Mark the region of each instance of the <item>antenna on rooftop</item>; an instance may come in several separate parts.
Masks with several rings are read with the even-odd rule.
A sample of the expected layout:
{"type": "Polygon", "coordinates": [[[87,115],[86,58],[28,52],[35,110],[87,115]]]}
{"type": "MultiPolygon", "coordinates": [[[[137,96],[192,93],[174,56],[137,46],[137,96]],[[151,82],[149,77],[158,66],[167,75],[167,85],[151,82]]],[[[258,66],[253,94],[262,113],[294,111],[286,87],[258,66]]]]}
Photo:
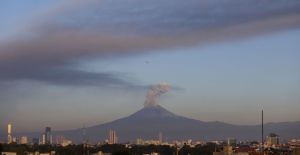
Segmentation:
{"type": "Polygon", "coordinates": [[[261,151],[262,155],[264,154],[264,117],[263,108],[262,106],[261,117],[261,141],[262,145],[261,149],[263,149],[261,151]]]}

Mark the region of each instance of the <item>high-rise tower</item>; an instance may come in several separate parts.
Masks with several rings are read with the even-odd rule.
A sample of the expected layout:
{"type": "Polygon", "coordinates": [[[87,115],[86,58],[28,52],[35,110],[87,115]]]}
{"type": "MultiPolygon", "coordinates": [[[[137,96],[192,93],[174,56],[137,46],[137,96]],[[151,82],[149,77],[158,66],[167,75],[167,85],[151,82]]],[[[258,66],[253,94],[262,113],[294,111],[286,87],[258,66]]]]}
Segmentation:
{"type": "Polygon", "coordinates": [[[45,143],[48,144],[52,144],[52,140],[51,127],[46,127],[45,130],[45,143]]]}
{"type": "Polygon", "coordinates": [[[7,128],[8,130],[7,134],[8,132],[7,142],[8,144],[12,143],[13,138],[12,137],[12,124],[9,123],[7,128]]]}
{"type": "Polygon", "coordinates": [[[116,131],[112,130],[109,130],[109,144],[116,144],[118,141],[117,134],[116,136],[116,131]]]}

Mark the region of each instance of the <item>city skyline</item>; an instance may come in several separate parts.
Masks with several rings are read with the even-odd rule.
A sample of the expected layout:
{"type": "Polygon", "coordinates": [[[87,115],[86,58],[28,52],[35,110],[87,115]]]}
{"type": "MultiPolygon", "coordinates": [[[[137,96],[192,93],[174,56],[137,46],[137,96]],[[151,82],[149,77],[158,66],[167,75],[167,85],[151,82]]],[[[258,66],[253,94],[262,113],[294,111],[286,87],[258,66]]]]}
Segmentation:
{"type": "Polygon", "coordinates": [[[163,143],[163,136],[162,131],[167,135],[165,139],[166,142],[173,141],[195,140],[208,141],[213,141],[217,139],[222,140],[232,137],[241,141],[257,141],[261,140],[261,143],[272,143],[278,141],[278,133],[284,142],[300,137],[299,136],[300,121],[296,122],[270,123],[264,123],[263,108],[261,112],[261,124],[252,126],[234,125],[221,122],[205,122],[188,118],[173,113],[154,102],[161,94],[155,94],[158,93],[166,93],[166,89],[170,88],[164,83],[151,87],[148,92],[148,101],[142,109],[129,116],[110,122],[93,126],[70,130],[56,130],[52,134],[51,127],[45,127],[45,132],[29,132],[17,133],[13,132],[12,124],[8,124],[7,129],[7,144],[30,142],[30,144],[49,145],[53,145],[53,135],[55,135],[55,142],[63,146],[66,146],[70,144],[95,144],[99,143],[112,144],[122,144],[137,139],[137,143],[144,138],[155,145],[163,143]],[[117,132],[122,134],[120,140],[117,134],[117,132]],[[270,136],[266,136],[266,139],[263,133],[269,133],[270,136]],[[28,141],[28,135],[31,140],[28,141]]]}
{"type": "Polygon", "coordinates": [[[101,3],[94,1],[89,2],[77,1],[73,3],[55,0],[16,2],[5,0],[0,2],[1,10],[0,19],[5,24],[1,25],[0,43],[0,135],[6,136],[7,124],[12,123],[17,132],[39,131],[48,126],[56,130],[76,129],[85,126],[94,126],[122,118],[136,112],[144,106],[148,89],[162,82],[168,83],[171,91],[157,98],[158,104],[175,113],[190,118],[203,121],[219,121],[232,124],[247,125],[260,125],[260,108],[264,108],[265,122],[288,122],[299,121],[300,97],[300,28],[300,4],[295,0],[284,3],[277,1],[266,0],[264,3],[253,0],[242,2],[225,1],[219,2],[190,0],[186,3],[176,0],[171,4],[168,0],[160,4],[157,0],[142,2],[135,0],[111,1],[105,0],[101,3]]]}
{"type": "MultiPolygon", "coordinates": [[[[127,143],[141,145],[146,145],[150,144],[159,145],[166,145],[182,141],[191,144],[192,142],[198,144],[199,142],[204,143],[226,143],[231,146],[235,146],[238,140],[240,144],[247,142],[253,142],[258,143],[265,144],[265,147],[269,147],[278,146],[287,142],[294,141],[300,141],[297,134],[292,134],[293,136],[288,138],[284,136],[279,135],[273,132],[267,131],[268,133],[265,137],[264,132],[264,123],[262,119],[261,130],[261,141],[259,141],[259,136],[255,135],[257,139],[241,139],[238,135],[234,134],[236,136],[229,136],[225,138],[216,138],[212,140],[204,139],[205,135],[201,138],[198,137],[168,139],[168,137],[163,137],[163,133],[159,130],[157,138],[156,136],[146,138],[143,136],[138,136],[136,135],[134,139],[130,139],[119,141],[116,130],[108,129],[108,134],[102,139],[98,139],[98,141],[90,141],[90,139],[86,137],[86,128],[82,128],[82,136],[79,141],[75,140],[74,136],[67,138],[59,133],[61,131],[55,131],[55,137],[52,137],[51,127],[45,127],[45,132],[31,133],[12,133],[12,124],[7,124],[7,139],[0,139],[0,144],[12,144],[39,145],[60,145],[64,147],[73,144],[77,145],[80,144],[87,145],[102,144],[100,145],[107,144],[111,145],[118,144],[125,144],[127,143]],[[68,139],[71,138],[72,140],[68,139]]],[[[276,127],[272,123],[271,128],[276,127]]],[[[130,131],[125,134],[128,134],[133,131],[130,131]]],[[[297,124],[292,125],[297,127],[297,124]]],[[[149,108],[148,106],[144,108],[149,108]]],[[[98,135],[93,135],[96,137],[98,135]]],[[[262,117],[263,120],[263,114],[262,117]]],[[[286,132],[280,132],[285,133],[286,132]]],[[[214,133],[217,134],[217,132],[214,133]]],[[[80,136],[81,135],[75,135],[80,136]]]]}

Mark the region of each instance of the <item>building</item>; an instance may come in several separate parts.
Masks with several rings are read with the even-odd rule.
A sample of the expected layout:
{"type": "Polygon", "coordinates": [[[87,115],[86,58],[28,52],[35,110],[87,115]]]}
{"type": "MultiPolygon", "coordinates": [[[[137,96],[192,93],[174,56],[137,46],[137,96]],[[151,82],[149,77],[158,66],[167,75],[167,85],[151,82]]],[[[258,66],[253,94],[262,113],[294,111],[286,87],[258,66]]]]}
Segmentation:
{"type": "Polygon", "coordinates": [[[13,143],[18,143],[18,139],[19,140],[17,137],[13,137],[12,140],[13,143]]]}
{"type": "Polygon", "coordinates": [[[58,144],[62,144],[65,138],[65,137],[61,135],[57,135],[55,139],[55,143],[58,144]]]}
{"type": "Polygon", "coordinates": [[[236,146],[237,142],[236,139],[232,138],[228,138],[227,141],[227,145],[230,146],[236,146]]]}
{"type": "Polygon", "coordinates": [[[20,144],[28,144],[28,137],[26,136],[21,136],[20,139],[20,144]]]}
{"type": "Polygon", "coordinates": [[[136,140],[136,144],[139,145],[143,145],[144,143],[143,139],[141,138],[137,138],[136,140]]]}
{"type": "Polygon", "coordinates": [[[228,145],[223,147],[223,151],[219,152],[213,152],[213,155],[246,155],[253,154],[254,150],[255,152],[254,148],[252,148],[249,146],[248,145],[244,146],[240,146],[234,149],[236,150],[233,150],[233,147],[228,145]]]}
{"type": "Polygon", "coordinates": [[[223,150],[224,155],[233,155],[233,147],[231,146],[225,146],[224,145],[223,150]]]}
{"type": "Polygon", "coordinates": [[[7,129],[8,129],[7,132],[8,130],[7,135],[8,133],[7,138],[7,143],[9,144],[13,142],[12,131],[12,124],[9,123],[7,129]]]}
{"type": "Polygon", "coordinates": [[[73,142],[70,140],[66,139],[65,138],[61,144],[61,146],[65,147],[66,146],[71,145],[73,142]]]}
{"type": "Polygon", "coordinates": [[[290,139],[288,143],[291,148],[300,148],[300,139],[292,139],[291,141],[290,139]]]}
{"type": "Polygon", "coordinates": [[[51,127],[46,127],[45,130],[45,144],[52,144],[52,140],[51,127]]]}
{"type": "Polygon", "coordinates": [[[15,152],[1,152],[1,155],[17,155],[17,153],[15,152]]]}
{"type": "Polygon", "coordinates": [[[108,143],[111,144],[115,144],[119,141],[118,140],[117,136],[116,131],[112,130],[109,130],[109,138],[107,139],[109,139],[108,143]]]}
{"type": "Polygon", "coordinates": [[[252,147],[248,145],[241,145],[235,148],[235,153],[238,155],[253,154],[255,152],[255,148],[252,147]]]}
{"type": "Polygon", "coordinates": [[[39,144],[45,145],[46,143],[46,135],[44,134],[42,134],[40,138],[40,140],[39,144]]]}
{"type": "Polygon", "coordinates": [[[271,135],[270,133],[268,137],[267,135],[266,141],[266,145],[269,147],[274,147],[279,145],[279,136],[274,133],[271,133],[271,135]]]}
{"type": "Polygon", "coordinates": [[[162,144],[163,140],[163,136],[162,132],[159,132],[159,143],[162,144]]]}
{"type": "Polygon", "coordinates": [[[294,148],[292,152],[292,155],[300,155],[300,148],[294,148]]]}
{"type": "Polygon", "coordinates": [[[72,144],[72,141],[67,139],[63,136],[57,136],[56,139],[56,144],[58,144],[64,147],[72,144]]]}

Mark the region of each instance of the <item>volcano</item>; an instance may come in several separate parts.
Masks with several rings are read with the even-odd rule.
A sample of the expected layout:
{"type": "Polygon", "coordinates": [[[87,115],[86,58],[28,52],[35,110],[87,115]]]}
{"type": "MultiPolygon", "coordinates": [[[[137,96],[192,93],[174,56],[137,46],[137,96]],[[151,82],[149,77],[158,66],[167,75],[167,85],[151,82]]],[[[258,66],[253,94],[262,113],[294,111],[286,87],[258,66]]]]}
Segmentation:
{"type": "MultiPolygon", "coordinates": [[[[116,131],[120,142],[124,142],[133,141],[138,138],[147,139],[158,139],[158,133],[163,133],[164,140],[172,141],[173,140],[185,140],[189,139],[206,140],[215,140],[226,139],[229,137],[234,137],[240,140],[259,140],[260,136],[260,125],[246,126],[238,125],[234,125],[216,121],[217,122],[208,122],[192,119],[177,115],[167,110],[159,105],[147,106],[127,117],[123,118],[107,123],[83,129],[79,129],[66,131],[59,131],[54,133],[58,135],[63,135],[77,143],[81,143],[83,139],[87,139],[91,142],[95,142],[104,141],[108,136],[108,131],[111,129],[116,131]],[[85,133],[84,137],[82,136],[84,131],[85,133]]],[[[265,130],[267,134],[273,132],[278,134],[283,138],[287,139],[292,138],[299,138],[300,122],[287,122],[283,123],[269,123],[265,125],[265,130]]]]}

